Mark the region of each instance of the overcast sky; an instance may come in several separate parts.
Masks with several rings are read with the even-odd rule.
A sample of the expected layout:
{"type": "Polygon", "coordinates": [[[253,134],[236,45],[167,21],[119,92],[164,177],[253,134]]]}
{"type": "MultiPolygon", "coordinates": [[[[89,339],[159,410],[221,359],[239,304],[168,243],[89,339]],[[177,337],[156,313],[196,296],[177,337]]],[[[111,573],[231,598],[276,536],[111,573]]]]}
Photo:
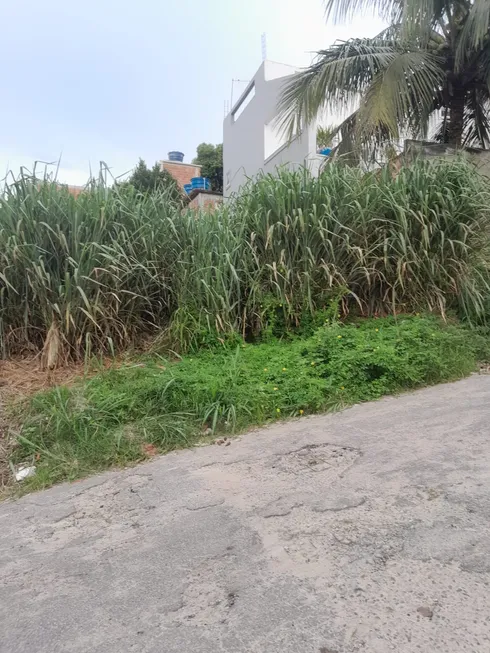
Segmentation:
{"type": "MultiPolygon", "coordinates": [[[[85,0],[81,2],[70,0],[18,0],[0,3],[2,77],[0,109],[1,126],[0,155],[0,178],[7,166],[16,172],[22,164],[30,168],[34,160],[51,161],[61,158],[60,179],[66,183],[83,184],[88,178],[90,166],[97,171],[101,159],[118,175],[128,170],[142,157],[150,164],[165,157],[169,150],[182,150],[189,162],[195,155],[196,146],[201,142],[221,143],[224,102],[230,100],[232,78],[246,80],[251,78],[261,62],[261,33],[267,33],[267,55],[269,59],[300,66],[308,65],[313,51],[345,38],[374,35],[381,27],[380,22],[371,18],[360,18],[349,25],[325,25],[322,0],[148,0],[85,0]]],[[[235,86],[235,101],[244,84],[235,86]]]]}

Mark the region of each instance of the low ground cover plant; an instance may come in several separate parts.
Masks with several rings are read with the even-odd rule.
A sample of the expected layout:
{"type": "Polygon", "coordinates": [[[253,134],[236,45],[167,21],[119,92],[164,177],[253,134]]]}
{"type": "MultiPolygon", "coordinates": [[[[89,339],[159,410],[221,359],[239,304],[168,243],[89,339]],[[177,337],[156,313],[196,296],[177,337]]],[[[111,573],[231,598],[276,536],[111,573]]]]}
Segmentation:
{"type": "Polygon", "coordinates": [[[434,316],[400,316],[361,320],[345,324],[329,318],[309,336],[278,339],[271,336],[265,342],[254,344],[238,341],[172,359],[153,354],[118,366],[69,387],[60,387],[35,395],[23,408],[23,422],[14,456],[14,462],[34,463],[37,475],[25,480],[22,489],[38,489],[63,480],[71,480],[114,466],[136,462],[155,452],[166,452],[222,435],[229,436],[250,427],[289,417],[300,417],[320,411],[336,410],[358,402],[465,376],[475,370],[478,360],[487,357],[487,338],[457,324],[449,324],[434,316]]]}

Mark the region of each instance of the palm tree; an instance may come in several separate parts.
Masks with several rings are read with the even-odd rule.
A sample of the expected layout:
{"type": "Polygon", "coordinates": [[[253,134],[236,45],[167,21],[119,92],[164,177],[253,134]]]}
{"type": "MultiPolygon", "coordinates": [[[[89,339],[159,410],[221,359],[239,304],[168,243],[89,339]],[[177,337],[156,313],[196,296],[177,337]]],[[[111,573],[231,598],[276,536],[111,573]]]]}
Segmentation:
{"type": "Polygon", "coordinates": [[[488,115],[490,107],[490,0],[326,0],[326,14],[337,20],[346,19],[363,10],[374,10],[391,25],[374,38],[356,39],[336,43],[327,49],[320,51],[311,66],[293,76],[284,88],[279,107],[281,125],[293,136],[305,123],[313,122],[321,110],[348,110],[348,118],[337,128],[342,137],[341,148],[347,152],[366,145],[371,149],[379,142],[397,140],[404,134],[426,138],[431,118],[439,116],[438,128],[432,140],[458,146],[479,146],[485,148],[490,144],[490,125],[488,115]]]}

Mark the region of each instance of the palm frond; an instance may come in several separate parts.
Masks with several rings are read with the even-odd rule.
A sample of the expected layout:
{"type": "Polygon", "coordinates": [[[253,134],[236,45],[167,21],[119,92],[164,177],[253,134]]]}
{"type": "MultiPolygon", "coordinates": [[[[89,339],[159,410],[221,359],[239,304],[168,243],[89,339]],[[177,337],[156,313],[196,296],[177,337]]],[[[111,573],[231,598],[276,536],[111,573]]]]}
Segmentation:
{"type": "Polygon", "coordinates": [[[357,39],[335,43],[331,48],[319,52],[317,61],[310,67],[293,76],[285,85],[279,105],[279,126],[291,136],[316,119],[319,112],[324,109],[337,110],[348,110],[363,97],[361,114],[356,122],[367,132],[375,131],[382,126],[395,136],[401,120],[415,121],[417,116],[427,115],[427,107],[432,107],[435,95],[443,80],[440,57],[424,49],[406,49],[396,45],[397,27],[395,26],[372,39],[357,39]]]}
{"type": "Polygon", "coordinates": [[[475,51],[482,47],[485,41],[489,39],[490,35],[490,4],[489,0],[472,0],[471,6],[464,22],[464,25],[460,33],[456,50],[456,65],[457,69],[462,69],[470,56],[474,56],[475,51]]]}
{"type": "Polygon", "coordinates": [[[370,165],[378,163],[384,156],[384,152],[387,146],[393,145],[393,139],[392,135],[385,125],[381,124],[374,126],[368,131],[360,129],[360,124],[359,119],[360,109],[356,109],[336,127],[336,135],[340,137],[340,142],[334,147],[327,161],[327,165],[334,161],[341,162],[350,166],[357,166],[362,163],[370,165]]]}
{"type": "Polygon", "coordinates": [[[336,43],[328,49],[318,52],[317,60],[309,67],[293,76],[285,83],[278,107],[279,119],[279,127],[291,136],[301,130],[304,124],[309,124],[315,120],[320,110],[328,108],[336,109],[341,108],[346,109],[367,89],[374,77],[394,59],[397,53],[391,42],[383,44],[378,41],[374,43],[374,39],[353,39],[336,43]]]}
{"type": "Polygon", "coordinates": [[[425,43],[429,40],[434,29],[438,22],[445,21],[447,10],[447,2],[444,0],[402,0],[402,13],[400,21],[402,26],[402,31],[405,38],[411,40],[418,39],[425,43]]]}
{"type": "Polygon", "coordinates": [[[400,24],[405,37],[410,40],[421,36],[425,41],[438,21],[443,20],[447,11],[447,3],[443,0],[325,0],[325,11],[327,18],[331,18],[336,22],[346,22],[361,14],[377,15],[391,24],[400,24]]]}
{"type": "Polygon", "coordinates": [[[441,68],[441,61],[434,55],[422,49],[413,51],[398,52],[386,68],[378,74],[365,94],[361,106],[359,118],[359,126],[363,131],[368,132],[383,126],[393,139],[399,137],[399,128],[408,124],[421,126],[427,119],[434,106],[434,99],[443,80],[443,72],[441,68]]]}
{"type": "Polygon", "coordinates": [[[449,131],[448,110],[446,110],[444,115],[440,122],[437,126],[433,134],[431,134],[431,140],[437,143],[446,143],[448,140],[449,131]]]}
{"type": "Polygon", "coordinates": [[[490,107],[490,97],[487,87],[478,89],[474,88],[468,96],[464,116],[464,126],[463,145],[468,146],[479,146],[483,148],[490,146],[490,122],[488,118],[490,107]]]}
{"type": "MultiPolygon", "coordinates": [[[[472,64],[470,74],[477,75],[478,79],[481,84],[485,85],[490,94],[490,37],[475,55],[472,64]]],[[[466,76],[468,75],[470,66],[466,64],[463,68],[462,74],[466,76]]]]}
{"type": "Polygon", "coordinates": [[[357,15],[369,13],[373,15],[377,15],[390,22],[396,22],[402,13],[403,0],[325,0],[325,13],[328,18],[333,18],[334,21],[339,22],[349,21],[357,15]]]}
{"type": "Polygon", "coordinates": [[[416,137],[426,137],[435,109],[446,109],[445,120],[436,133],[435,138],[459,146],[463,143],[487,144],[488,140],[488,125],[486,115],[490,93],[490,0],[325,0],[327,15],[342,20],[369,9],[391,20],[390,26],[376,37],[368,39],[353,39],[335,44],[319,52],[313,65],[287,80],[279,105],[278,125],[291,137],[317,118],[322,110],[340,111],[351,118],[353,109],[359,108],[354,120],[348,121],[349,141],[379,142],[380,134],[397,138],[404,132],[416,137]],[[351,133],[354,123],[357,134],[351,133]]]}

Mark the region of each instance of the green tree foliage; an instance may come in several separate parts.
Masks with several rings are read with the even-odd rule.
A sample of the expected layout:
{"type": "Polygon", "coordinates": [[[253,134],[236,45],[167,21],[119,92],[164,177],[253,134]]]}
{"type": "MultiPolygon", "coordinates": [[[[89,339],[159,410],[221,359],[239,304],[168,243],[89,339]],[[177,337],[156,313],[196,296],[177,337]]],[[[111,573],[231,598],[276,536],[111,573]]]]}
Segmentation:
{"type": "Polygon", "coordinates": [[[414,137],[427,137],[431,117],[437,111],[441,121],[433,140],[458,146],[471,145],[486,147],[490,144],[490,124],[488,118],[490,107],[490,0],[339,0],[326,0],[327,14],[337,20],[345,20],[364,10],[377,13],[391,25],[375,37],[340,41],[318,53],[312,65],[294,76],[285,88],[280,103],[283,125],[292,135],[300,124],[313,122],[321,109],[349,112],[354,102],[360,106],[338,128],[345,152],[375,145],[387,140],[397,140],[407,131],[414,137]]]}
{"type": "Polygon", "coordinates": [[[183,196],[182,192],[177,182],[167,170],[161,168],[159,164],[155,162],[154,166],[150,169],[147,165],[144,160],[140,158],[138,163],[131,175],[125,184],[133,187],[138,191],[142,193],[152,192],[158,189],[168,191],[170,197],[177,201],[181,200],[183,196]]]}
{"type": "Polygon", "coordinates": [[[201,166],[201,175],[210,179],[212,190],[219,192],[223,192],[223,144],[214,145],[206,143],[201,143],[197,148],[197,156],[192,162],[201,166]]]}

